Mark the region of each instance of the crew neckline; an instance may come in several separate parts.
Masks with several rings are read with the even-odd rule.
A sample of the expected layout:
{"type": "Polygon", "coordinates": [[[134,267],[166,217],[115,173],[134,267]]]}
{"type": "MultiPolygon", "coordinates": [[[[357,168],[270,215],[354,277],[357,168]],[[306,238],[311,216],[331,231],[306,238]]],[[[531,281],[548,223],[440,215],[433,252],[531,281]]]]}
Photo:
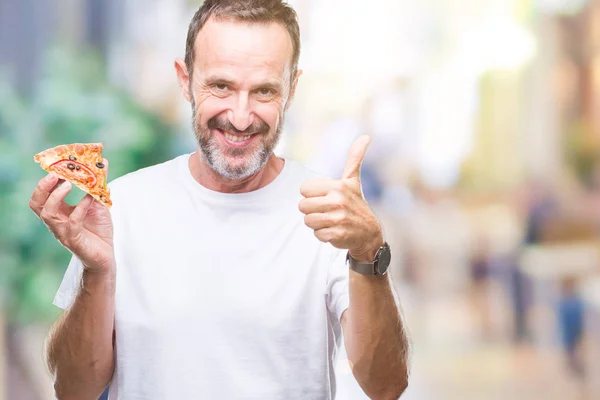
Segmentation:
{"type": "Polygon", "coordinates": [[[284,166],[280,173],[276,176],[274,180],[267,185],[254,191],[241,193],[225,193],[212,190],[207,188],[198,182],[193,176],[189,168],[189,162],[190,158],[194,153],[188,153],[179,157],[178,163],[179,175],[182,176],[186,185],[194,190],[194,192],[205,198],[215,200],[226,203],[251,202],[259,200],[262,202],[274,199],[284,192],[285,184],[291,172],[291,160],[281,157],[284,161],[284,166]]]}

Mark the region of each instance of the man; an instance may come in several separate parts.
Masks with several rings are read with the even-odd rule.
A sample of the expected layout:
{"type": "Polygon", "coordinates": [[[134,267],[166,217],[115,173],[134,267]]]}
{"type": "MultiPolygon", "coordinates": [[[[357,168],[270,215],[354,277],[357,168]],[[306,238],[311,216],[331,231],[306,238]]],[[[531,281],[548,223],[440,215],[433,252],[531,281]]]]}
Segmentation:
{"type": "Polygon", "coordinates": [[[347,352],[355,377],[367,395],[375,399],[397,399],[407,386],[407,341],[386,269],[389,262],[389,248],[384,244],[382,228],[362,197],[359,169],[370,138],[360,137],[350,150],[342,180],[324,180],[293,161],[276,157],[273,152],[280,135],[285,111],[289,108],[301,72],[297,68],[300,49],[299,30],[294,10],[280,0],[207,0],[195,15],[189,29],[185,59],[174,63],[182,92],[193,108],[193,127],[200,147],[197,152],[119,178],[111,184],[113,204],[112,212],[88,196],[73,208],[63,202],[71,186],[50,175],[40,181],[29,204],[60,242],[74,254],[54,303],[65,310],[51,331],[47,345],[47,357],[58,399],[95,400],[110,383],[110,399],[332,399],[335,395],[334,359],[343,331],[347,352]]]}

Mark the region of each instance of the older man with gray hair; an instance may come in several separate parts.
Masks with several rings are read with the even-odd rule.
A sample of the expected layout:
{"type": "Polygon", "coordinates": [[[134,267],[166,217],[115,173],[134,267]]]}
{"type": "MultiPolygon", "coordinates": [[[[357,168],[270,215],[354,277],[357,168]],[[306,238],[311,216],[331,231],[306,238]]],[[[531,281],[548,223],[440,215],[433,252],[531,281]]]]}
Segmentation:
{"type": "Polygon", "coordinates": [[[295,11],[282,0],[206,0],[194,16],[189,29],[185,59],[176,59],[175,68],[183,97],[191,103],[198,151],[137,171],[111,182],[113,210],[87,196],[74,208],[63,201],[72,186],[50,174],[39,182],[29,205],[73,256],[54,302],[65,310],[53,327],[47,343],[47,362],[54,377],[56,396],[62,400],[95,400],[110,385],[110,400],[258,399],[334,399],[335,391],[334,360],[343,335],[354,376],[367,395],[374,399],[398,399],[408,385],[407,340],[387,270],[391,255],[380,224],[362,196],[360,168],[370,137],[359,137],[351,147],[341,179],[324,179],[295,161],[274,156],[286,110],[290,107],[301,73],[297,66],[300,52],[299,28],[295,11]]]}

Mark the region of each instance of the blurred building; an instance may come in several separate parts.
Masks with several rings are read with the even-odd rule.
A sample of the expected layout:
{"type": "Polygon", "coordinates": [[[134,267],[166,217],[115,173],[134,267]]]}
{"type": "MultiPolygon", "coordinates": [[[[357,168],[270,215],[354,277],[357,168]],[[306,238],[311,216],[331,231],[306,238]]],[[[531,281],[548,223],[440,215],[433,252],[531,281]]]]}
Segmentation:
{"type": "Polygon", "coordinates": [[[122,18],[124,1],[108,0],[5,0],[0,3],[0,66],[9,70],[9,76],[23,92],[30,94],[35,88],[35,84],[41,77],[45,52],[52,46],[58,42],[83,48],[92,47],[105,56],[108,54],[110,41],[119,36],[124,22],[122,18]]]}

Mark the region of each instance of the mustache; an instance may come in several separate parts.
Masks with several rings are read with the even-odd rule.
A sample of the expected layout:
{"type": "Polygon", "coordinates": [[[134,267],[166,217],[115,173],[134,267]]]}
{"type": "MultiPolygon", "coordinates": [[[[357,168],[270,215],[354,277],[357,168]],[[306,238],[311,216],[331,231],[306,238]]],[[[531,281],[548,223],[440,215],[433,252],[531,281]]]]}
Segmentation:
{"type": "Polygon", "coordinates": [[[265,121],[259,120],[254,122],[243,131],[237,129],[231,122],[226,119],[221,118],[217,116],[208,120],[207,125],[208,129],[218,129],[224,131],[231,132],[237,134],[244,134],[248,135],[252,134],[265,132],[269,132],[270,127],[265,121]]]}

